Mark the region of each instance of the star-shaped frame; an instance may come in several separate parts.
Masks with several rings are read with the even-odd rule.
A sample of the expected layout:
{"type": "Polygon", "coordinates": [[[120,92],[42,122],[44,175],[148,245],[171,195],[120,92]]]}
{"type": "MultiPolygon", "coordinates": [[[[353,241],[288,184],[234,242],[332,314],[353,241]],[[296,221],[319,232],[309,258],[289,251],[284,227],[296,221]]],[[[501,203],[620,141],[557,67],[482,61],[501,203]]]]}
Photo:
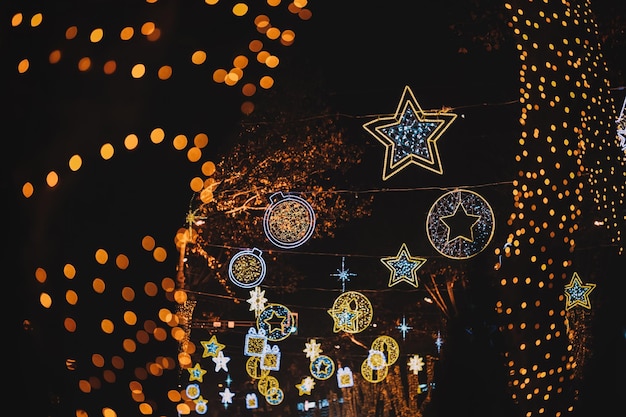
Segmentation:
{"type": "Polygon", "coordinates": [[[583,284],[577,272],[574,272],[570,283],[564,287],[564,291],[567,298],[566,303],[566,311],[576,306],[580,306],[591,310],[591,303],[589,297],[590,294],[597,285],[592,283],[583,284]]]}
{"type": "Polygon", "coordinates": [[[225,345],[218,342],[216,336],[212,335],[211,339],[208,341],[202,341],[200,342],[204,349],[202,356],[204,358],[211,356],[211,357],[215,357],[224,349],[225,345]]]}
{"type": "Polygon", "coordinates": [[[393,117],[384,117],[365,123],[362,127],[385,146],[385,159],[382,178],[386,180],[410,164],[414,164],[436,173],[443,174],[443,170],[436,142],[458,116],[453,113],[441,111],[433,112],[425,112],[421,108],[409,86],[405,86],[400,102],[393,117]]]}
{"type": "Polygon", "coordinates": [[[197,362],[193,368],[187,368],[187,369],[189,373],[189,381],[196,381],[203,382],[203,377],[207,372],[205,369],[201,368],[200,364],[198,363],[197,362]]]}
{"type": "Polygon", "coordinates": [[[403,243],[398,253],[395,257],[389,257],[381,258],[381,261],[391,272],[388,284],[388,287],[392,287],[400,282],[404,281],[417,288],[419,284],[417,274],[417,270],[428,260],[424,258],[416,257],[411,256],[405,243],[403,243]]]}

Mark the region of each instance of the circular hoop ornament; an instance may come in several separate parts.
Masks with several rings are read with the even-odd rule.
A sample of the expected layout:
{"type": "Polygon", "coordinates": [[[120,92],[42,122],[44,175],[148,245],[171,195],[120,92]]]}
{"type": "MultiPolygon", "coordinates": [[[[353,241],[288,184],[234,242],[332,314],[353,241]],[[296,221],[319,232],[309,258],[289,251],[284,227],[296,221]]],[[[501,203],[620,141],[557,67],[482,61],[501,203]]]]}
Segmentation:
{"type": "Polygon", "coordinates": [[[254,379],[262,379],[270,374],[270,369],[262,369],[260,366],[261,356],[252,356],[247,359],[246,364],[246,371],[249,376],[254,379]]]}
{"type": "Polygon", "coordinates": [[[389,367],[385,366],[378,370],[374,369],[370,366],[367,358],[361,363],[361,374],[363,378],[367,381],[371,383],[376,383],[380,382],[384,380],[388,374],[389,367]]]}
{"type": "Polygon", "coordinates": [[[335,365],[333,361],[329,356],[325,355],[318,355],[314,360],[310,362],[310,372],[316,379],[323,380],[329,379],[333,375],[335,371],[335,365]]]}
{"type": "Polygon", "coordinates": [[[279,304],[268,304],[260,314],[257,319],[257,328],[264,331],[268,340],[277,341],[283,340],[291,334],[293,321],[292,315],[289,309],[283,305],[279,304]]]}
{"type": "Polygon", "coordinates": [[[279,382],[277,378],[270,375],[268,375],[261,378],[257,381],[257,389],[263,396],[267,396],[270,389],[275,388],[279,388],[279,382]]]}
{"type": "Polygon", "coordinates": [[[236,285],[242,288],[253,288],[259,285],[265,277],[266,271],[266,264],[262,257],[262,251],[256,248],[243,250],[234,255],[230,260],[228,272],[230,280],[236,285]]]}
{"type": "Polygon", "coordinates": [[[358,333],[366,329],[369,325],[373,317],[373,309],[371,303],[367,297],[360,293],[355,291],[346,291],[339,295],[335,300],[332,308],[327,311],[334,320],[334,325],[333,330],[336,334],[340,331],[344,331],[348,333],[358,333]]]}
{"type": "Polygon", "coordinates": [[[299,246],[306,242],[313,234],[316,220],[314,211],[309,203],[299,196],[277,192],[270,196],[270,206],[266,209],[263,222],[264,231],[267,237],[272,243],[278,247],[286,249],[291,249],[299,246]]]}
{"type": "Polygon", "coordinates": [[[426,228],[429,241],[438,252],[451,259],[467,259],[475,256],[486,248],[493,236],[495,227],[495,220],[492,208],[482,196],[470,190],[458,189],[446,193],[439,197],[431,207],[426,220],[426,228]]]}
{"type": "Polygon", "coordinates": [[[372,343],[371,347],[373,350],[382,352],[386,358],[387,366],[393,365],[397,360],[399,358],[400,350],[399,346],[396,340],[389,336],[383,335],[376,338],[372,343]]]}
{"type": "Polygon", "coordinates": [[[271,405],[278,405],[283,402],[284,397],[284,393],[281,387],[272,387],[270,388],[269,388],[266,395],[265,396],[267,402],[271,405]]]}

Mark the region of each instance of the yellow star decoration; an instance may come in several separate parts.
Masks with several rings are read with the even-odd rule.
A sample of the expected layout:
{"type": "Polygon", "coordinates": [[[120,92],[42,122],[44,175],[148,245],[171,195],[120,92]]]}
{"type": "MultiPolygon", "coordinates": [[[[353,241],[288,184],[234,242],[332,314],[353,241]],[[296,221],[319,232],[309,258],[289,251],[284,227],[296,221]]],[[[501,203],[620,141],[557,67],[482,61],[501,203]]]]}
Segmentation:
{"type": "Polygon", "coordinates": [[[366,123],[362,126],[366,130],[385,146],[385,160],[382,179],[386,180],[410,164],[414,164],[439,174],[443,174],[443,169],[441,164],[436,142],[456,118],[457,115],[446,111],[424,112],[419,105],[410,88],[406,85],[394,116],[380,118],[366,123]]]}
{"type": "Polygon", "coordinates": [[[214,334],[209,341],[202,341],[200,342],[204,349],[202,356],[204,358],[211,356],[212,357],[216,357],[222,349],[224,349],[225,345],[218,342],[216,337],[214,334]]]}
{"type": "Polygon", "coordinates": [[[577,272],[574,272],[573,276],[569,284],[564,286],[565,295],[567,296],[566,305],[566,311],[576,306],[580,306],[591,310],[591,305],[589,297],[590,294],[597,285],[592,283],[587,284],[583,284],[577,272]]]}
{"type": "Polygon", "coordinates": [[[391,271],[388,287],[394,286],[400,282],[404,281],[412,285],[417,288],[419,284],[417,274],[417,270],[428,260],[424,258],[414,257],[411,256],[405,243],[403,243],[399,252],[395,257],[389,257],[381,258],[381,262],[391,271]]]}
{"type": "Polygon", "coordinates": [[[199,363],[196,363],[194,367],[192,368],[187,368],[188,371],[190,375],[189,377],[189,381],[196,381],[203,382],[203,377],[206,372],[208,372],[204,369],[202,369],[199,363]]]}
{"type": "Polygon", "coordinates": [[[329,309],[328,312],[334,320],[334,325],[333,332],[337,333],[340,331],[345,331],[349,333],[353,333],[357,332],[357,327],[358,319],[360,315],[359,311],[351,308],[349,303],[344,303],[336,308],[329,309]]]}
{"type": "Polygon", "coordinates": [[[305,395],[310,395],[312,390],[314,387],[316,382],[315,381],[312,377],[308,376],[304,378],[303,378],[301,382],[298,384],[296,384],[296,388],[298,388],[299,394],[299,396],[305,395]]]}

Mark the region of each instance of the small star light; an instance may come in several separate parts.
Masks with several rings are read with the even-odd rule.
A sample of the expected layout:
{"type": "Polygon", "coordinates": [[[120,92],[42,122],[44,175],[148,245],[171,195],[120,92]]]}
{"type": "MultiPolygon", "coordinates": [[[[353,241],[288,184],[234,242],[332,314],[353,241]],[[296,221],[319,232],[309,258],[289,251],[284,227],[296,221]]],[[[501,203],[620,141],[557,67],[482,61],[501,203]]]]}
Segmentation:
{"type": "Polygon", "coordinates": [[[198,362],[197,362],[193,368],[187,368],[188,371],[190,375],[189,377],[189,381],[196,381],[203,382],[203,377],[206,372],[207,372],[204,368],[203,370],[198,362]]]}
{"type": "Polygon", "coordinates": [[[592,283],[587,284],[583,284],[576,271],[573,276],[569,284],[564,287],[565,293],[567,297],[566,304],[566,311],[576,306],[580,306],[591,310],[591,305],[589,297],[590,294],[597,285],[592,283]]]}
{"type": "Polygon", "coordinates": [[[425,364],[423,360],[423,358],[416,354],[409,359],[408,365],[409,369],[409,370],[413,372],[417,376],[418,372],[422,371],[425,364]]]}
{"type": "Polygon", "coordinates": [[[227,386],[224,390],[225,391],[219,392],[219,393],[222,398],[221,402],[224,404],[225,408],[226,408],[228,404],[232,404],[232,398],[236,395],[232,392],[230,390],[227,386]]]}
{"type": "Polygon", "coordinates": [[[311,376],[306,376],[308,377],[303,378],[301,382],[298,384],[296,384],[296,388],[298,388],[299,394],[299,396],[305,395],[310,395],[312,390],[314,387],[316,382],[315,381],[311,376]]]}
{"type": "Polygon", "coordinates": [[[399,252],[395,257],[389,257],[381,258],[381,262],[391,271],[388,287],[393,286],[400,282],[404,281],[412,285],[417,288],[419,284],[417,274],[417,270],[426,262],[426,258],[413,257],[411,256],[405,243],[403,243],[399,252]]]}
{"type": "Polygon", "coordinates": [[[306,353],[306,357],[310,359],[310,362],[314,360],[319,356],[322,351],[321,346],[321,344],[316,342],[316,339],[310,339],[310,342],[305,343],[306,348],[302,351],[306,353]]]}
{"type": "Polygon", "coordinates": [[[204,351],[202,355],[203,358],[211,356],[214,357],[226,346],[218,342],[216,337],[214,334],[209,341],[200,341],[201,345],[204,347],[204,351]]]}
{"type": "Polygon", "coordinates": [[[436,343],[438,353],[440,353],[441,348],[443,344],[443,340],[440,334],[440,330],[439,332],[438,330],[436,339],[435,341],[435,345],[436,343]]]}
{"type": "Polygon", "coordinates": [[[268,300],[265,297],[265,290],[261,290],[257,285],[253,290],[249,291],[251,297],[247,301],[250,305],[249,311],[255,311],[255,317],[258,317],[261,312],[265,309],[265,304],[268,300]]]}
{"type": "Polygon", "coordinates": [[[458,115],[443,111],[425,112],[421,109],[410,88],[406,85],[394,116],[379,118],[364,124],[363,128],[385,146],[385,158],[382,179],[386,180],[410,164],[414,164],[439,174],[443,174],[443,169],[441,164],[436,142],[448,128],[458,115]]]}
{"type": "Polygon", "coordinates": [[[345,257],[342,257],[341,270],[337,268],[337,273],[331,274],[329,275],[333,276],[337,276],[338,278],[342,283],[342,292],[346,291],[345,290],[345,283],[350,280],[350,276],[356,276],[357,274],[349,272],[349,269],[345,269],[345,257]]]}
{"type": "Polygon", "coordinates": [[[403,316],[401,324],[398,327],[397,325],[397,329],[399,329],[402,334],[403,340],[405,340],[406,335],[410,329],[412,329],[406,322],[406,318],[403,316]]]}
{"type": "Polygon", "coordinates": [[[220,351],[217,356],[212,358],[212,359],[215,364],[215,372],[219,372],[220,369],[222,369],[228,373],[228,369],[227,364],[230,360],[230,357],[226,357],[222,351],[220,351]]]}

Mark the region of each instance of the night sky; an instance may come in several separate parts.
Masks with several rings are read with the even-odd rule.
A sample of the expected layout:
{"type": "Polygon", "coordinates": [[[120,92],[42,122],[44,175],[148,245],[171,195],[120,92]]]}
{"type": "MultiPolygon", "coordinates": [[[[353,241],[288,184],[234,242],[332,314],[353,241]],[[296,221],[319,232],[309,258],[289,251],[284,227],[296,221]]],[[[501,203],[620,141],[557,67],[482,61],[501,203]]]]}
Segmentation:
{"type": "MultiPolygon", "coordinates": [[[[480,10],[471,2],[436,2],[417,8],[406,2],[308,2],[311,18],[304,21],[288,11],[286,2],[275,7],[251,4],[247,16],[234,17],[225,1],[210,6],[201,1],[146,3],[102,0],[89,2],[4,2],[0,46],[3,58],[5,150],[2,154],[2,187],[8,198],[6,257],[10,297],[10,323],[19,336],[10,348],[19,350],[16,367],[18,408],[22,415],[64,417],[84,408],[89,416],[99,416],[109,406],[120,416],[141,415],[128,390],[129,382],[140,379],[136,370],[164,355],[176,359],[178,345],[174,340],[140,342],[133,354],[123,351],[123,340],[137,338],[158,320],[160,308],[175,308],[159,286],[164,277],[176,277],[177,253],[173,238],[184,223],[191,197],[190,180],[201,175],[200,163],[190,163],[185,152],[172,146],[175,135],[209,135],[202,159],[217,161],[227,154],[251,118],[241,112],[242,102],[253,101],[257,112],[285,111],[295,99],[316,104],[335,119],[350,142],[363,148],[362,162],[352,167],[345,179],[354,193],[375,194],[372,216],[342,226],[334,239],[314,239],[297,250],[292,260],[307,276],[293,296],[281,294],[278,302],[301,307],[299,338],[286,348],[300,355],[304,338],[318,335],[330,320],[325,311],[341,284],[333,275],[345,256],[353,276],[347,289],[373,291],[389,274],[378,258],[395,255],[405,242],[413,254],[446,265],[427,239],[424,221],[430,206],[444,191],[467,186],[477,190],[491,205],[496,220],[494,237],[484,251],[471,260],[452,263],[467,272],[463,287],[457,287],[459,313],[447,320],[445,349],[439,362],[436,397],[426,416],[522,416],[509,396],[502,352],[508,349],[497,327],[505,323],[494,311],[500,277],[493,267],[508,235],[506,221],[513,209],[512,183],[518,172],[513,162],[519,135],[519,63],[512,34],[483,37],[507,29],[496,17],[505,10],[488,0],[480,10]],[[364,122],[394,114],[404,88],[409,86],[424,111],[447,109],[459,116],[438,142],[444,175],[410,165],[383,182],[383,146],[363,129],[364,122]],[[252,39],[263,38],[254,28],[253,18],[266,13],[277,27],[295,31],[295,43],[287,47],[265,40],[281,61],[277,68],[269,69],[253,60],[247,46],[252,39]],[[212,81],[215,68],[231,69],[234,56],[247,53],[252,58],[242,81],[254,83],[268,73],[274,78],[274,86],[248,99],[239,88],[212,81]],[[132,41],[119,41],[119,30],[127,25],[138,29],[146,21],[156,22],[162,38],[149,42],[138,33],[132,41]],[[169,254],[162,263],[141,245],[143,236],[149,235],[169,254]],[[146,76],[131,78],[130,69],[137,61],[146,64],[146,76]],[[192,64],[190,54],[198,49],[208,52],[205,64],[192,64]],[[107,142],[117,150],[110,160],[102,160],[99,150],[107,142]],[[167,132],[162,144],[150,142],[150,133],[157,127],[167,132]],[[135,133],[140,140],[136,150],[124,149],[124,138],[135,133]],[[156,69],[167,64],[174,70],[171,79],[159,80],[156,69]],[[70,171],[67,161],[77,153],[84,163],[78,172],[70,171]],[[89,41],[89,31],[102,27],[106,37],[96,44],[89,41]],[[116,324],[114,333],[103,335],[100,324],[105,317],[116,324]],[[48,188],[45,177],[51,170],[59,173],[59,185],[48,188]],[[100,265],[94,255],[102,247],[109,253],[109,262],[100,265]],[[137,326],[124,325],[123,316],[130,310],[137,315],[137,326]],[[129,268],[120,269],[114,262],[120,253],[130,258],[129,268]],[[117,70],[108,76],[101,70],[108,59],[117,62],[117,70]],[[90,395],[80,391],[79,380],[89,380],[95,388],[90,395]],[[94,67],[84,72],[77,68],[83,57],[90,57],[94,67]],[[32,198],[24,198],[21,187],[29,181],[35,188],[32,198]],[[49,294],[53,301],[50,309],[40,306],[40,293],[49,294]],[[69,316],[77,322],[77,332],[69,333],[64,327],[69,316]],[[27,57],[31,67],[23,74],[17,73],[18,63],[27,57]],[[30,16],[42,12],[42,25],[29,27],[30,16]],[[49,55],[59,49],[63,55],[59,63],[50,64],[49,55]],[[93,283],[98,277],[106,283],[106,290],[98,294],[93,283]],[[22,12],[25,21],[12,28],[11,17],[22,12]],[[37,267],[48,272],[44,283],[35,279],[37,267]],[[93,354],[105,357],[105,366],[93,366],[93,354]],[[66,30],[75,25],[79,36],[66,40],[66,30]],[[128,287],[135,291],[132,302],[120,296],[128,287]],[[150,295],[145,283],[157,284],[157,295],[150,295]],[[68,278],[67,264],[75,266],[76,277],[68,278]],[[68,302],[68,292],[77,294],[78,303],[68,302]],[[315,330],[307,334],[307,318],[315,330]]],[[[597,369],[609,368],[613,355],[624,370],[624,308],[606,307],[608,336],[597,335],[597,368],[591,370],[592,391],[607,400],[626,386],[615,370],[606,381],[597,369]]],[[[181,379],[175,365],[161,376],[144,379],[143,389],[157,416],[175,416],[175,404],[163,397],[168,390],[180,388],[181,379]]],[[[403,287],[386,307],[401,317],[408,314],[440,324],[439,309],[414,311],[415,298],[424,298],[426,290],[403,287]]],[[[404,346],[437,352],[431,337],[422,338],[415,333],[404,346]]],[[[605,306],[620,302],[616,295],[624,286],[595,290],[605,306]]],[[[224,314],[238,314],[229,301],[199,297],[200,302],[224,307],[224,314]]],[[[615,101],[621,103],[622,93],[615,90],[615,101]]],[[[623,254],[613,265],[623,267],[623,254]]],[[[236,290],[239,297],[247,298],[247,291],[236,290]]],[[[233,379],[238,368],[233,359],[233,379]]]]}

